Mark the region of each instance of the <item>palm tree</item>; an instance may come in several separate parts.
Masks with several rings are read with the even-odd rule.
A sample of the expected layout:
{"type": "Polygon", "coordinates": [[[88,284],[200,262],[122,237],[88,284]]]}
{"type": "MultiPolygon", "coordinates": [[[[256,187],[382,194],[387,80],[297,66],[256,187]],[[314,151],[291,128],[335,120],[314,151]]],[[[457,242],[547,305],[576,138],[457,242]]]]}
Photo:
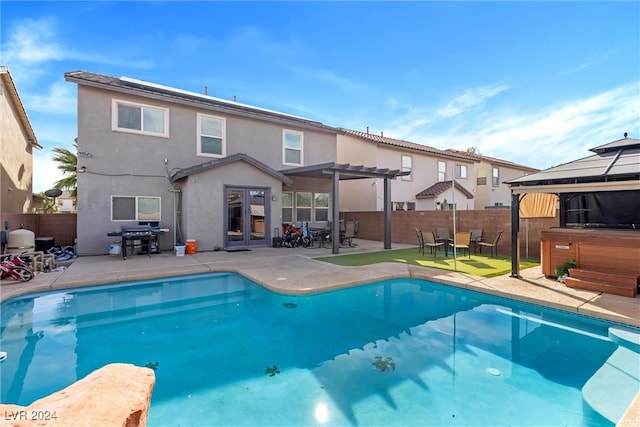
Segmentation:
{"type": "Polygon", "coordinates": [[[71,195],[75,205],[77,198],[77,138],[75,138],[73,145],[75,152],[73,152],[65,148],[56,147],[51,150],[56,154],[52,159],[54,162],[58,163],[57,169],[63,172],[64,178],[61,179],[54,183],[54,188],[62,190],[71,190],[71,195]]]}

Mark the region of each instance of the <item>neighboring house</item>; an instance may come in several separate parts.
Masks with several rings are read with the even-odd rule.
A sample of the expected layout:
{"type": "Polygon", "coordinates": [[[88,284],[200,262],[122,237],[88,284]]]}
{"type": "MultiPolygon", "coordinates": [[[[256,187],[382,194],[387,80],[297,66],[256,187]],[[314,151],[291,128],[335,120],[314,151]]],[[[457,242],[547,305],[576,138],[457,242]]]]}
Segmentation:
{"type": "Polygon", "coordinates": [[[7,67],[0,66],[0,148],[0,200],[0,213],[32,213],[37,211],[38,200],[34,201],[33,188],[33,149],[43,149],[38,143],[12,77],[7,67]]]}
{"type": "MultiPolygon", "coordinates": [[[[477,208],[474,193],[476,160],[460,154],[419,144],[369,133],[341,128],[342,134],[338,135],[338,162],[358,165],[365,164],[374,164],[381,168],[399,169],[410,173],[391,182],[394,210],[441,210],[452,209],[454,200],[458,210],[472,210],[477,208]],[[455,179],[455,193],[453,184],[455,179]]],[[[358,180],[341,183],[340,211],[383,211],[383,197],[384,189],[379,181],[370,182],[358,180]]]]}
{"type": "Polygon", "coordinates": [[[509,187],[505,182],[517,178],[537,172],[540,170],[507,161],[478,154],[458,150],[448,149],[448,151],[462,157],[466,157],[476,162],[475,169],[475,205],[476,209],[508,209],[511,205],[511,191],[509,187]]]}
{"type": "Polygon", "coordinates": [[[74,200],[71,196],[71,192],[67,190],[64,190],[61,195],[56,198],[56,203],[58,207],[58,212],[75,212],[76,208],[74,200]]]}
{"type": "MultiPolygon", "coordinates": [[[[159,237],[160,249],[172,248],[176,241],[196,240],[198,249],[209,250],[239,246],[269,245],[276,229],[282,232],[282,222],[306,221],[327,223],[338,216],[338,180],[356,177],[394,179],[400,170],[357,169],[336,165],[338,130],[316,121],[126,77],[119,78],[81,71],[65,73],[65,80],[78,84],[78,153],[77,246],[79,254],[105,254],[114,239],[106,234],[132,224],[149,223],[170,231],[159,237]]],[[[338,246],[334,238],[334,253],[338,246]]]]}

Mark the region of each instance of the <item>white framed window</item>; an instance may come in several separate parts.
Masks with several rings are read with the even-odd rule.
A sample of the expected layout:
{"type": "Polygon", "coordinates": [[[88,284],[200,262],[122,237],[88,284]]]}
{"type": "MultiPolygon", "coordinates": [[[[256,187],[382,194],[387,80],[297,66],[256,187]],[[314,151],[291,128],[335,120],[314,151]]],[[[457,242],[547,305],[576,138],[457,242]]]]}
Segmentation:
{"type": "Polygon", "coordinates": [[[282,223],[288,223],[293,222],[293,192],[283,192],[281,198],[282,196],[282,223]]]}
{"type": "Polygon", "coordinates": [[[456,164],[455,166],[455,170],[456,178],[460,178],[465,179],[467,178],[467,166],[465,165],[456,164]]]}
{"type": "Polygon", "coordinates": [[[493,167],[492,170],[492,186],[497,187],[499,186],[500,182],[499,174],[499,170],[497,167],[493,167]]]}
{"type": "Polygon", "coordinates": [[[304,134],[301,132],[284,129],[283,132],[283,164],[288,165],[303,166],[303,138],[304,134]]]}
{"type": "Polygon", "coordinates": [[[315,193],[314,198],[314,213],[315,221],[329,221],[329,193],[315,193]]]}
{"type": "Polygon", "coordinates": [[[312,192],[296,192],[296,221],[311,221],[312,207],[312,192]]]}
{"type": "Polygon", "coordinates": [[[282,192],[282,222],[285,223],[307,221],[307,222],[314,221],[322,222],[323,221],[329,221],[330,215],[330,193],[296,192],[282,192]]]}
{"type": "Polygon", "coordinates": [[[226,122],[224,118],[197,113],[198,136],[197,147],[197,155],[201,156],[222,157],[226,156],[226,122]]]}
{"type": "Polygon", "coordinates": [[[411,177],[412,165],[412,156],[402,155],[402,172],[410,172],[410,174],[408,175],[402,176],[401,179],[405,181],[409,181],[413,178],[411,177]]]}
{"type": "Polygon", "coordinates": [[[438,182],[442,182],[446,181],[446,162],[442,161],[438,161],[438,182]]]}
{"type": "Polygon", "coordinates": [[[169,109],[121,100],[112,99],[112,130],[164,137],[169,137],[169,109]]]}
{"type": "Polygon", "coordinates": [[[111,221],[160,221],[161,205],[161,198],[150,196],[111,196],[111,221]]]}
{"type": "Polygon", "coordinates": [[[476,185],[481,186],[486,185],[487,183],[486,171],[485,169],[481,169],[477,171],[477,180],[476,185]]]}

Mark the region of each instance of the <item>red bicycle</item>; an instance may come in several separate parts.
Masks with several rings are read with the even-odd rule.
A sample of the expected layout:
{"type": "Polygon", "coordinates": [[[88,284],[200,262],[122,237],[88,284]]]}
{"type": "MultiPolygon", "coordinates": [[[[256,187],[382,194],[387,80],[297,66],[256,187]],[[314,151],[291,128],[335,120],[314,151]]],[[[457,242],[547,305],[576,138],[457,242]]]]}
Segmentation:
{"type": "Polygon", "coordinates": [[[30,280],[35,276],[29,264],[18,256],[6,256],[0,264],[0,280],[9,277],[17,281],[26,282],[30,280]]]}

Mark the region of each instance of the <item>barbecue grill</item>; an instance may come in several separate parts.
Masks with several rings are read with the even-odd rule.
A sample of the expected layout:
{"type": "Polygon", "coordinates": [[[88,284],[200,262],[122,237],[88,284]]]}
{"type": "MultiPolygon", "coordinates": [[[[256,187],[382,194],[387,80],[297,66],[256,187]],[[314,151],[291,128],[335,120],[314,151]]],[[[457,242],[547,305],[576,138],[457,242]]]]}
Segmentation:
{"type": "Polygon", "coordinates": [[[127,258],[127,246],[131,245],[133,253],[134,242],[140,240],[143,251],[145,251],[149,257],[151,253],[151,242],[153,235],[159,233],[159,230],[155,229],[149,225],[121,225],[121,232],[112,232],[108,233],[108,236],[117,236],[121,237],[122,253],[123,260],[127,258]]]}

